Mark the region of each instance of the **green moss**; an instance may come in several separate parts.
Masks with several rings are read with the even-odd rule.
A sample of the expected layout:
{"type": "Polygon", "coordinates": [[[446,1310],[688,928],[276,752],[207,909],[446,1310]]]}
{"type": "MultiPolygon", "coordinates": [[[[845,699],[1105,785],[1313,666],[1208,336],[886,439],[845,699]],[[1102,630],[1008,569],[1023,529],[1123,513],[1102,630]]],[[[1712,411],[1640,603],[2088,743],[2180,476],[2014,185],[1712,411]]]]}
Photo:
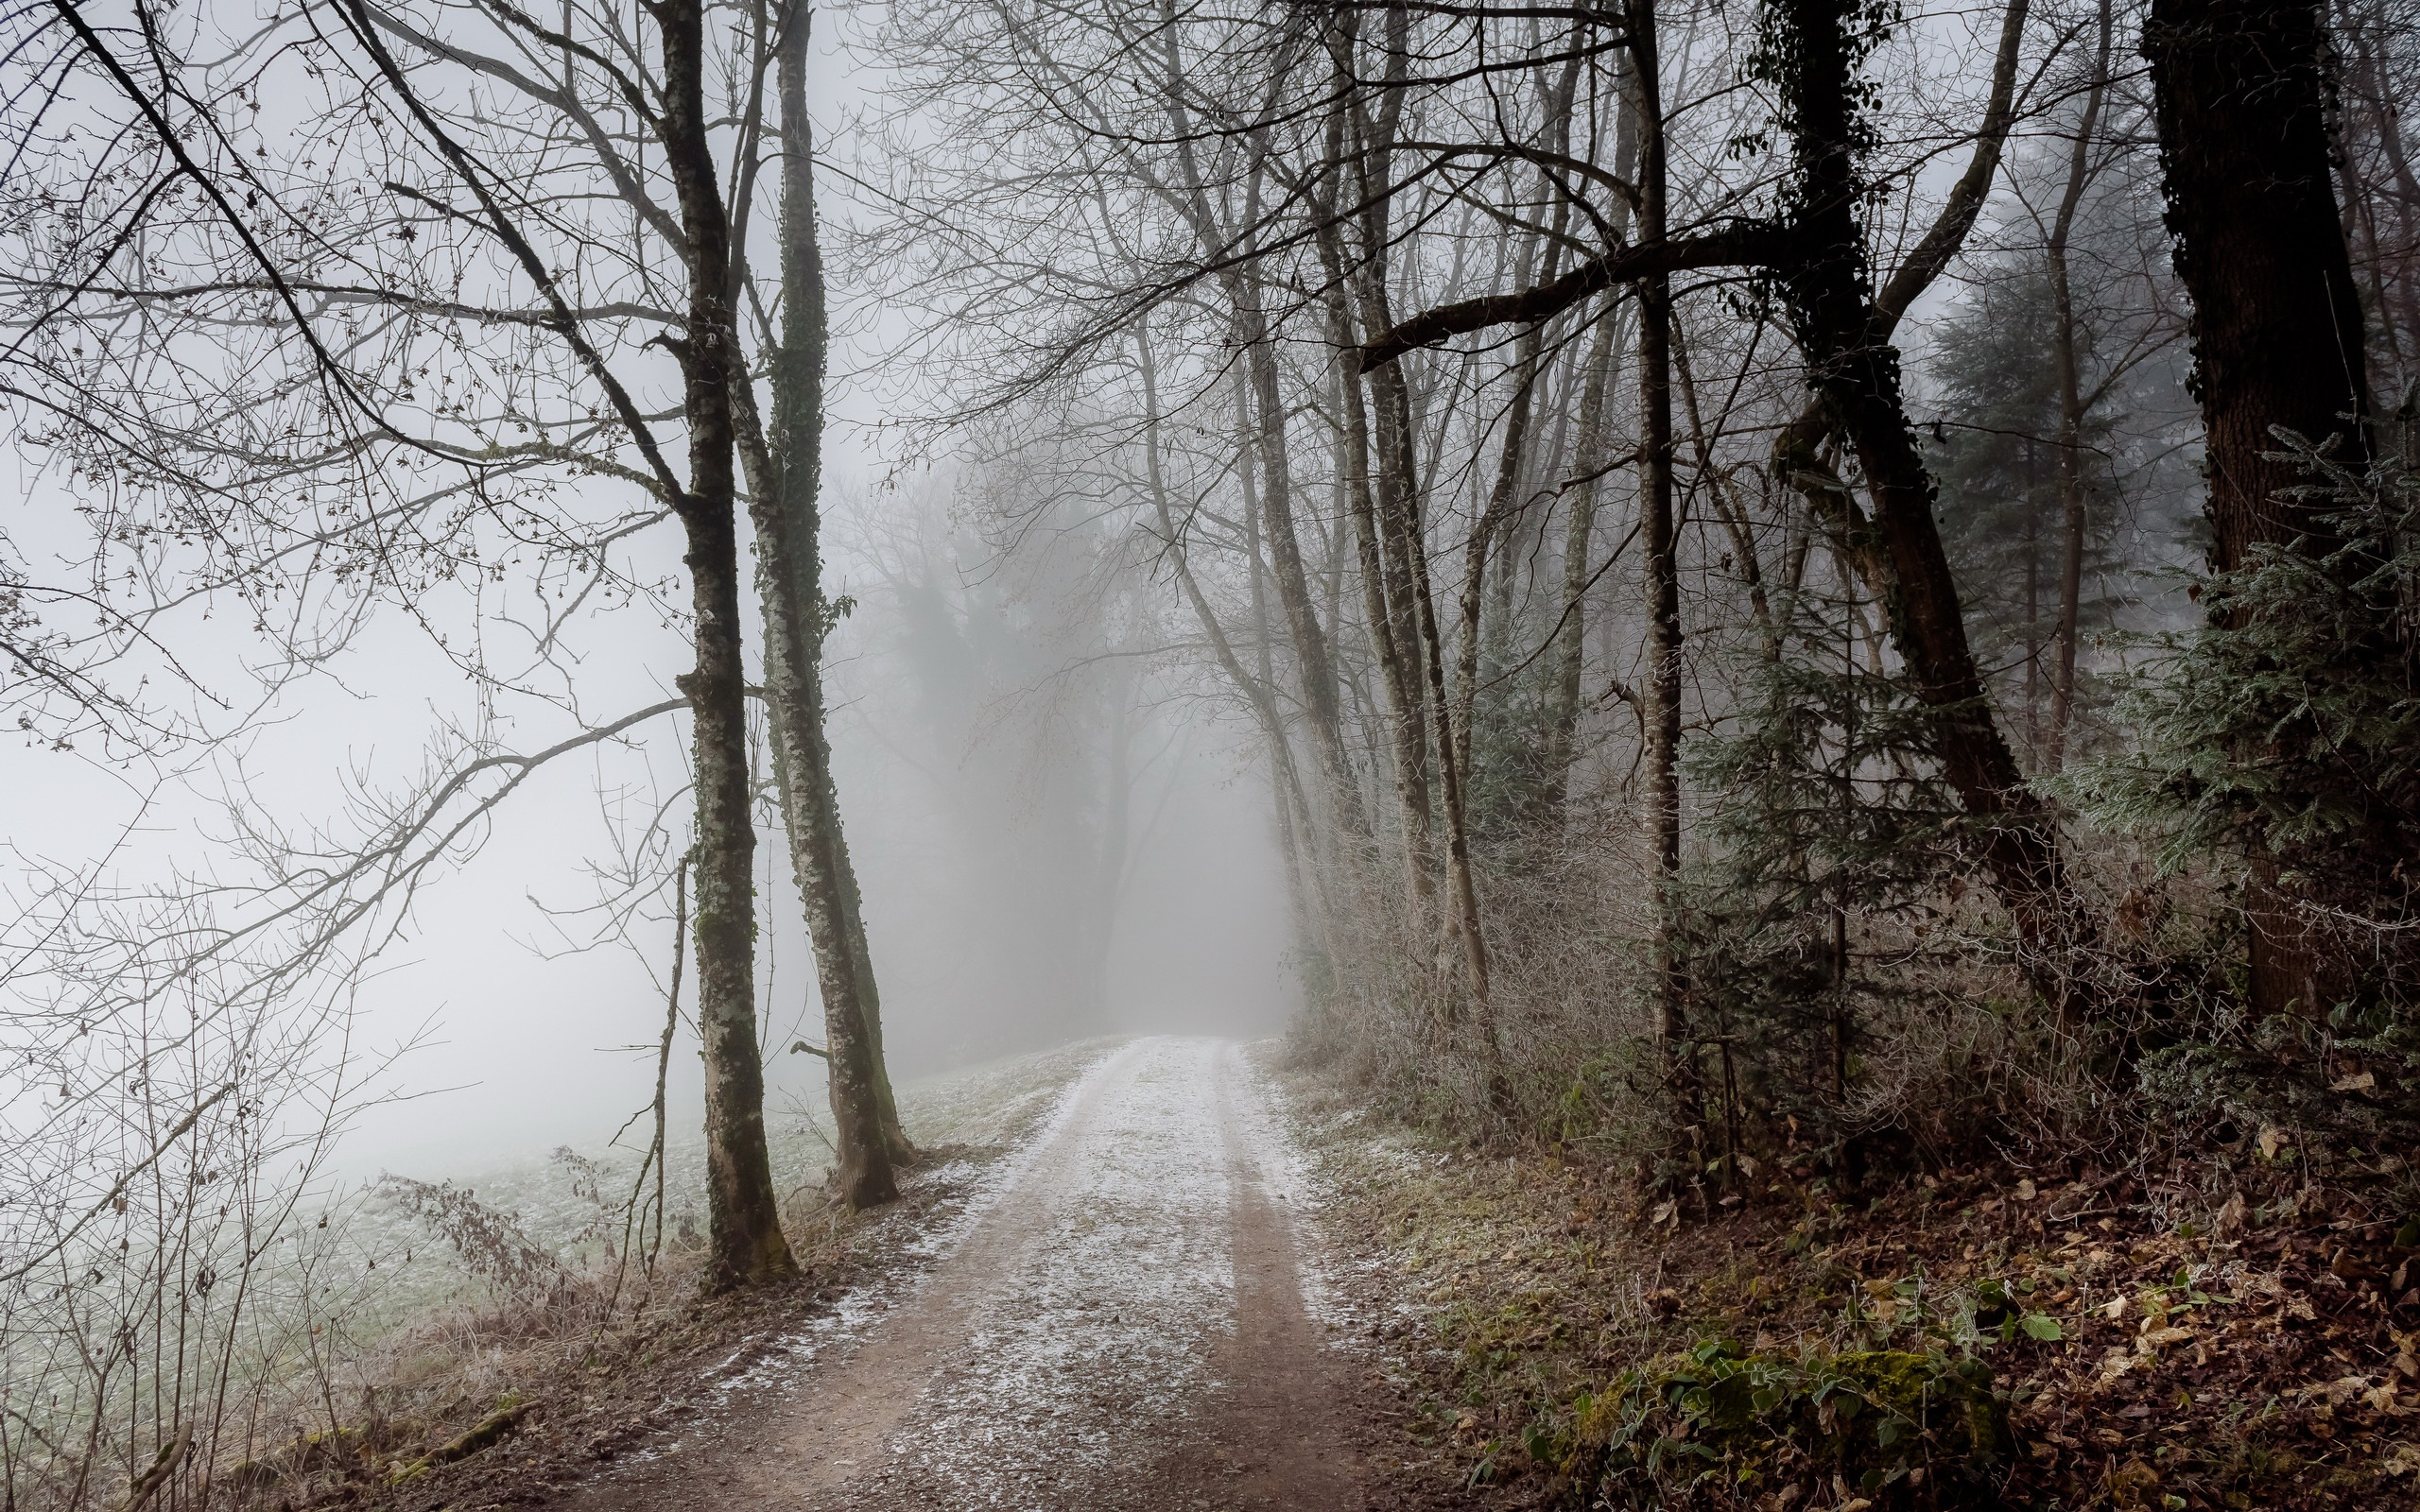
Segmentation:
{"type": "Polygon", "coordinates": [[[1789,1485],[1842,1480],[1875,1501],[1907,1508],[1954,1509],[1990,1505],[1993,1472],[2010,1453],[2005,1407],[1979,1361],[1885,1350],[1789,1359],[1744,1353],[1727,1342],[1710,1340],[1677,1363],[1627,1372],[1598,1397],[1579,1400],[1567,1435],[1534,1435],[1531,1452],[1558,1455],[1580,1501],[1616,1505],[1711,1506],[1750,1500],[1789,1485]]]}

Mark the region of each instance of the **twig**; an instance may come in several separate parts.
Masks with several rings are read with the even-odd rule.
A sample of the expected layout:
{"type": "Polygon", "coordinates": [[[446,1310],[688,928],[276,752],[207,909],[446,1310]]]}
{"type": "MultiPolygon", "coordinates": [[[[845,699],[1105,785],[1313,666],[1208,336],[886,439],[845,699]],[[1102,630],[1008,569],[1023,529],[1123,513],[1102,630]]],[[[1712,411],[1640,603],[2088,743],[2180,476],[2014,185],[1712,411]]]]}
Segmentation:
{"type": "Polygon", "coordinates": [[[135,1512],[166,1484],[191,1450],[193,1432],[191,1422],[180,1424],[176,1436],[160,1451],[153,1463],[134,1484],[120,1512],[135,1512]]]}
{"type": "Polygon", "coordinates": [[[0,1274],[0,1285],[18,1280],[63,1250],[95,1217],[116,1202],[134,1179],[154,1165],[172,1144],[192,1129],[208,1109],[235,1091],[237,1084],[231,1082],[189,1111],[145,1158],[122,1175],[110,1190],[45,1251],[14,1270],[0,1274]]]}

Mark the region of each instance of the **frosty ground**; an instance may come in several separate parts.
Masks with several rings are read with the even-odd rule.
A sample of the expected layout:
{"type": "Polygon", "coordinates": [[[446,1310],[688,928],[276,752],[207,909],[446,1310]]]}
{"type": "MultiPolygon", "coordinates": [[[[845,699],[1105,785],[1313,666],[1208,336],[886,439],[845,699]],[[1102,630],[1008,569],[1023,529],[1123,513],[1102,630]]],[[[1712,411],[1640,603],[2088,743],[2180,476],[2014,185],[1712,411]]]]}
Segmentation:
{"type": "Polygon", "coordinates": [[[1373,1432],[1360,1384],[1370,1369],[1334,1312],[1319,1234],[1305,1217],[1307,1177],[1264,1074],[1235,1043],[1152,1038],[1111,1050],[1070,1082],[1030,1133],[976,1177],[954,1207],[917,1226],[881,1263],[786,1324],[759,1332],[694,1375],[689,1402],[666,1401],[648,1431],[567,1435],[537,1414],[520,1441],[463,1462],[399,1501],[431,1505],[538,1501],[580,1512],[636,1512],[705,1503],[733,1509],[1192,1507],[1340,1509],[1369,1505],[1373,1432]]]}

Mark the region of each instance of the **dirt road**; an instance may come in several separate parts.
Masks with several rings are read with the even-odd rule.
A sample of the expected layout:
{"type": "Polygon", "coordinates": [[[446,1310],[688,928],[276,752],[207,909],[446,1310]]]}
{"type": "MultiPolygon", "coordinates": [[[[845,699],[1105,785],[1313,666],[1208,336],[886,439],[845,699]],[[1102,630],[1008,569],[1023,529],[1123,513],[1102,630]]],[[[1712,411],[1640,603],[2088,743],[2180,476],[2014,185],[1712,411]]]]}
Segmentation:
{"type": "Polygon", "coordinates": [[[840,1310],[840,1321],[786,1340],[734,1386],[728,1408],[675,1443],[552,1503],[569,1512],[837,1512],[840,1509],[1295,1509],[1341,1512],[1366,1505],[1354,1370],[1305,1302],[1310,1277],[1286,1141],[1257,1080],[1233,1044],[1157,1038],[1125,1046],[1074,1085],[1055,1116],[941,1242],[939,1258],[919,1280],[840,1310]]]}

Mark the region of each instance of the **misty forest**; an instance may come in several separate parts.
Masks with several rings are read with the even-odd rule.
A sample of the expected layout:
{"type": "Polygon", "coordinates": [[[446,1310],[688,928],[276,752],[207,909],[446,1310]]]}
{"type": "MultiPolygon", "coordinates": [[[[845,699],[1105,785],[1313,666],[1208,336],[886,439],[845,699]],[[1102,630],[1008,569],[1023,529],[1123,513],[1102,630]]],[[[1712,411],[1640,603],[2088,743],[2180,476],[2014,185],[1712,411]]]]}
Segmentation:
{"type": "Polygon", "coordinates": [[[2420,1501],[2420,9],[2407,0],[23,0],[0,15],[0,385],[21,495],[0,530],[0,1510],[40,1512],[1656,1508],[1772,1512],[2412,1507],[2420,1501]]]}

